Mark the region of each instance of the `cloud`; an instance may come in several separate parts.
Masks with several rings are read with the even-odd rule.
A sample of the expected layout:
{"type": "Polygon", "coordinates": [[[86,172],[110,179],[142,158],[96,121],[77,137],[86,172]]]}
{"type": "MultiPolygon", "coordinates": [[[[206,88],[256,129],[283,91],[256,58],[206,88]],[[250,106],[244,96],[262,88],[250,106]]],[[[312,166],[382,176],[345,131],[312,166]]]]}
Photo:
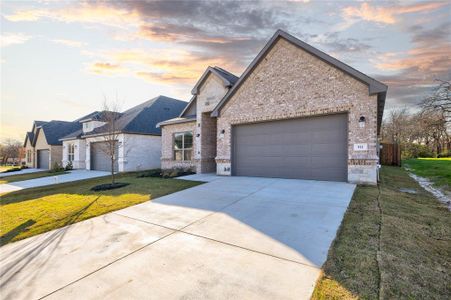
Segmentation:
{"type": "Polygon", "coordinates": [[[122,74],[126,72],[127,71],[118,64],[111,63],[105,62],[96,62],[88,66],[88,71],[95,74],[109,75],[113,75],[122,74]]]}
{"type": "Polygon", "coordinates": [[[413,45],[411,49],[404,52],[387,53],[379,57],[379,61],[374,63],[379,70],[395,72],[391,75],[376,76],[389,86],[388,98],[392,99],[391,106],[415,105],[421,101],[436,83],[435,79],[451,80],[451,60],[450,55],[451,43],[449,39],[450,35],[450,23],[446,22],[432,28],[426,28],[422,26],[415,25],[408,28],[413,45]]]}
{"type": "Polygon", "coordinates": [[[78,48],[82,47],[86,45],[86,43],[79,41],[64,39],[53,39],[52,42],[63,45],[70,47],[74,47],[78,48]]]}
{"type": "Polygon", "coordinates": [[[96,23],[114,27],[129,26],[137,23],[140,18],[135,12],[110,6],[105,3],[90,3],[86,2],[78,5],[73,5],[59,9],[38,9],[20,10],[8,15],[4,15],[5,19],[14,22],[23,22],[36,21],[45,18],[58,21],[70,23],[72,22],[89,23],[96,23]]]}
{"type": "Polygon", "coordinates": [[[21,33],[2,33],[0,36],[1,47],[5,47],[17,44],[22,44],[29,40],[32,37],[21,33]]]}
{"type": "Polygon", "coordinates": [[[435,2],[417,3],[409,5],[398,5],[386,7],[380,6],[373,6],[368,3],[363,3],[358,7],[350,6],[342,9],[342,16],[345,21],[340,27],[344,29],[359,21],[363,21],[374,22],[384,24],[393,24],[398,23],[397,16],[405,14],[416,13],[424,13],[435,10],[447,4],[444,0],[443,2],[435,2]]]}

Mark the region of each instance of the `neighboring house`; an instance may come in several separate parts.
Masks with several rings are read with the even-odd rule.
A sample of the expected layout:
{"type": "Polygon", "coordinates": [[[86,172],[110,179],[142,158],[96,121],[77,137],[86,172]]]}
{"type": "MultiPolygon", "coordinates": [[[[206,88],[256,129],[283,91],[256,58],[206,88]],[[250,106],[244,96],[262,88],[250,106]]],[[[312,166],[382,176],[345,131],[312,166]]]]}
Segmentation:
{"type": "Polygon", "coordinates": [[[40,121],[35,121],[31,132],[27,132],[24,144],[26,155],[26,165],[30,167],[45,169],[51,169],[55,163],[60,164],[61,166],[62,156],[62,143],[59,139],[67,134],[76,130],[81,126],[78,122],[57,121],[53,120],[48,122],[40,121]]]}
{"type": "MultiPolygon", "coordinates": [[[[156,168],[160,168],[161,148],[161,130],[155,125],[164,120],[178,116],[185,106],[186,102],[163,96],[159,96],[132,108],[122,113],[117,113],[115,121],[118,142],[116,147],[117,158],[115,163],[114,170],[119,172],[134,171],[156,168]]],[[[111,160],[105,150],[106,145],[105,138],[109,131],[107,121],[112,112],[95,112],[79,120],[80,129],[61,138],[63,145],[63,165],[67,165],[71,161],[74,168],[84,168],[90,170],[102,170],[107,171],[111,170],[111,160]]]]}
{"type": "Polygon", "coordinates": [[[184,167],[193,169],[198,173],[216,171],[220,175],[255,176],[341,181],[376,184],[378,168],[378,140],[387,90],[387,86],[288,34],[278,30],[238,79],[220,68],[208,68],[192,91],[193,97],[179,117],[160,123],[162,130],[162,168],[184,167]]]}

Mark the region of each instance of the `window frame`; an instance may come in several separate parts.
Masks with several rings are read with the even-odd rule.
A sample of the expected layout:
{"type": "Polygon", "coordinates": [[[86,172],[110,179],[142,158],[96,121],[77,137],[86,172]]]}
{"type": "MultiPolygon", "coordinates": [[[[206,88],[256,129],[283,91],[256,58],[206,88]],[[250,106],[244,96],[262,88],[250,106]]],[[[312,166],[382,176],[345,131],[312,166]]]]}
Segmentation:
{"type": "Polygon", "coordinates": [[[193,131],[189,131],[174,132],[172,136],[172,154],[173,160],[178,161],[192,161],[193,159],[194,138],[193,131]],[[175,144],[176,135],[182,135],[182,146],[180,149],[176,149],[176,142],[175,144]],[[191,147],[187,148],[185,146],[185,135],[190,133],[191,137],[191,147]],[[187,152],[191,152],[191,154],[190,159],[185,159],[185,153],[189,153],[187,152]],[[176,151],[180,151],[181,153],[180,159],[177,159],[176,151]]]}
{"type": "Polygon", "coordinates": [[[31,163],[32,161],[32,150],[28,149],[27,152],[27,163],[31,163]]]}
{"type": "Polygon", "coordinates": [[[73,162],[75,157],[75,144],[68,144],[68,161],[73,162]]]}

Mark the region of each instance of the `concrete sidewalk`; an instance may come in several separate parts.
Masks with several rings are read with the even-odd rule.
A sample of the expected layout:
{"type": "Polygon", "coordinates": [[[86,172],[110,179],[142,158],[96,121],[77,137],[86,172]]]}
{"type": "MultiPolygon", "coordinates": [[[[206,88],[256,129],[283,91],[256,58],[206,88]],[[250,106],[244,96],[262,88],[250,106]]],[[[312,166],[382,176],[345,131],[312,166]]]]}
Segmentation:
{"type": "Polygon", "coordinates": [[[355,185],[344,183],[264,178],[203,176],[210,182],[147,202],[75,224],[2,247],[0,251],[0,283],[3,299],[149,299],[309,299],[331,244],[354,191],[355,185]]]}
{"type": "Polygon", "coordinates": [[[71,170],[68,174],[64,174],[33,179],[5,184],[0,184],[0,193],[4,193],[16,191],[29,188],[44,186],[55,184],[70,182],[98,177],[107,176],[111,173],[103,171],[77,170],[71,170]]]}

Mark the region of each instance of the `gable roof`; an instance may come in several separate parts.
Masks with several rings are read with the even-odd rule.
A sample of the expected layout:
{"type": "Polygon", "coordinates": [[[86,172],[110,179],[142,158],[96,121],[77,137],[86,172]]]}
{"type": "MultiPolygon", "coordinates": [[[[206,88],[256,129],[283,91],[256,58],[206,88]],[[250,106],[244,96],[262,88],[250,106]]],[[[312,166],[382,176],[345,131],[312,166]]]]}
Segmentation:
{"type": "MultiPolygon", "coordinates": [[[[116,127],[118,128],[118,132],[125,133],[145,134],[154,135],[161,135],[161,129],[156,127],[157,124],[161,122],[178,116],[186,105],[187,102],[159,95],[159,96],[134,107],[120,114],[120,115],[116,121],[116,127]]],[[[95,135],[100,135],[107,132],[107,125],[105,125],[95,129],[89,133],[82,136],[85,137],[95,135]]]]}
{"type": "Polygon", "coordinates": [[[34,133],[32,132],[27,132],[26,135],[25,140],[23,146],[24,147],[26,147],[27,141],[27,140],[32,144],[30,145],[34,146],[34,133]]]}
{"type": "Polygon", "coordinates": [[[238,77],[231,73],[223,69],[216,66],[215,67],[211,67],[209,66],[200,78],[194,87],[191,91],[192,95],[197,95],[199,92],[200,87],[207,78],[210,73],[212,73],[218,76],[223,82],[225,86],[230,87],[234,85],[238,80],[238,77]]]}
{"type": "Polygon", "coordinates": [[[225,86],[231,88],[238,80],[240,78],[233,74],[222,68],[216,66],[214,67],[209,66],[200,78],[194,87],[191,92],[193,96],[188,103],[181,113],[179,117],[184,117],[186,112],[190,109],[191,106],[196,104],[197,97],[196,97],[202,84],[204,83],[210,73],[212,73],[216,75],[223,80],[225,86]]]}
{"type": "Polygon", "coordinates": [[[38,127],[37,133],[35,137],[35,143],[41,131],[43,132],[49,145],[62,145],[61,138],[81,128],[81,123],[77,122],[71,122],[63,121],[54,120],[45,123],[38,127]]]}
{"type": "Polygon", "coordinates": [[[366,75],[344,63],[334,58],[314,47],[279,29],[276,32],[243,73],[238,80],[218,104],[210,115],[218,118],[221,109],[235,93],[260,62],[272,48],[276,44],[278,40],[282,38],[331,65],[348,74],[358,80],[368,85],[370,95],[378,94],[378,132],[381,122],[387,89],[386,85],[366,75]]]}

